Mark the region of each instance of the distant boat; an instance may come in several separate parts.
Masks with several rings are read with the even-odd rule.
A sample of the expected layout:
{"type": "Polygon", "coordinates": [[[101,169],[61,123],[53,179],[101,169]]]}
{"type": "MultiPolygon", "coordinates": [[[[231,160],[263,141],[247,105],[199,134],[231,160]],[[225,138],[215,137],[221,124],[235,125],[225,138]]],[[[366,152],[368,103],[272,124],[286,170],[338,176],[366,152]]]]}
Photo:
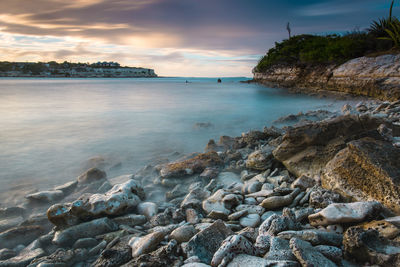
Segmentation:
{"type": "Polygon", "coordinates": [[[222,81],[220,78],[216,81],[219,83],[223,82],[222,81]]]}

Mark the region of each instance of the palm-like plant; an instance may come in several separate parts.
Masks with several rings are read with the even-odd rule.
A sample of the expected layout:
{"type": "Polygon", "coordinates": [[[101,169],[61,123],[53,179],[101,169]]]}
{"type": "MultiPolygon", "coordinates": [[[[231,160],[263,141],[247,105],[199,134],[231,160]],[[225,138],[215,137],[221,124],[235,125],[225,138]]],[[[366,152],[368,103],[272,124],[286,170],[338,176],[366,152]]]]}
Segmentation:
{"type": "Polygon", "coordinates": [[[388,35],[386,31],[386,29],[390,29],[392,20],[392,13],[394,2],[394,0],[392,0],[389,13],[389,17],[387,18],[382,18],[376,21],[374,20],[371,25],[370,28],[367,29],[369,33],[376,37],[388,37],[388,35]]]}
{"type": "Polygon", "coordinates": [[[389,27],[385,29],[385,31],[388,35],[390,37],[381,37],[378,39],[391,40],[396,48],[400,48],[400,20],[396,18],[391,21],[389,27]]]}

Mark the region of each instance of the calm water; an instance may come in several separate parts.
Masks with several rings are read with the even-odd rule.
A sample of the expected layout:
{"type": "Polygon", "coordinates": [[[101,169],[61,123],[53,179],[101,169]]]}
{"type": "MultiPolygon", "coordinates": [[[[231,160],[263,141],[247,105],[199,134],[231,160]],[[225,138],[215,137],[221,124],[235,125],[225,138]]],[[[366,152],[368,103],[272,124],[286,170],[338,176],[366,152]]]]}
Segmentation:
{"type": "Polygon", "coordinates": [[[156,79],[0,79],[0,194],[22,186],[44,189],[72,180],[84,169],[89,158],[102,157],[115,167],[108,171],[109,176],[133,172],[145,164],[170,155],[176,151],[183,153],[202,151],[210,138],[218,139],[220,135],[236,136],[251,129],[261,129],[265,125],[269,125],[280,116],[318,108],[329,109],[337,109],[342,103],[333,100],[287,94],[281,90],[267,88],[257,85],[239,83],[240,78],[224,79],[222,84],[217,84],[215,79],[161,78],[156,79]],[[210,123],[214,126],[207,128],[196,128],[195,123],[210,123]]]}

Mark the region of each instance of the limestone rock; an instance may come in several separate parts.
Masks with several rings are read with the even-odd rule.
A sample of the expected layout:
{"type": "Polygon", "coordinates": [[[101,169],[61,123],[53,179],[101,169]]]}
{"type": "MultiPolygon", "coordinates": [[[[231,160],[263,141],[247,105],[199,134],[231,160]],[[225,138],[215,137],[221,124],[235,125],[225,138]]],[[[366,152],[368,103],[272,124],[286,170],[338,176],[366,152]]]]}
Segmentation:
{"type": "Polygon", "coordinates": [[[44,230],[41,226],[35,225],[33,226],[21,226],[15,227],[1,233],[0,234],[0,249],[5,248],[7,248],[12,249],[18,245],[27,245],[36,239],[43,234],[44,234],[44,230]]]}
{"type": "Polygon", "coordinates": [[[292,231],[292,230],[280,232],[277,237],[283,238],[288,240],[292,238],[295,238],[310,242],[313,245],[323,245],[340,246],[342,242],[343,238],[343,235],[335,233],[318,230],[312,229],[308,229],[310,230],[292,231]]]}
{"type": "Polygon", "coordinates": [[[147,219],[149,219],[158,213],[158,205],[152,202],[142,202],[138,204],[137,209],[138,213],[142,215],[146,216],[147,219]]]}
{"type": "Polygon", "coordinates": [[[337,152],[344,148],[347,142],[358,138],[363,134],[367,134],[369,130],[376,130],[382,121],[380,119],[372,118],[366,116],[360,117],[353,115],[347,115],[328,120],[305,125],[289,129],[283,137],[283,141],[273,152],[274,157],[283,163],[289,171],[298,177],[305,175],[313,178],[320,175],[326,164],[335,156],[337,152]]]}
{"type": "Polygon", "coordinates": [[[134,258],[139,256],[153,251],[165,237],[165,233],[163,232],[155,232],[140,238],[136,237],[133,237],[129,242],[129,244],[132,248],[132,257],[134,258]]]}
{"type": "Polygon", "coordinates": [[[200,259],[201,262],[208,264],[210,264],[214,254],[218,249],[223,241],[229,236],[234,233],[228,228],[225,225],[221,220],[218,220],[212,224],[208,227],[201,231],[191,238],[187,245],[186,249],[187,257],[196,256],[200,259]]]}
{"type": "Polygon", "coordinates": [[[128,214],[128,215],[121,216],[114,218],[113,219],[114,222],[118,224],[121,224],[126,225],[132,227],[140,225],[143,225],[147,220],[145,216],[143,215],[132,214],[128,214]]]}
{"type": "Polygon", "coordinates": [[[244,266],[249,267],[264,267],[269,266],[267,260],[260,257],[253,256],[244,254],[240,254],[236,256],[235,256],[231,262],[226,266],[229,267],[240,267],[244,266]]]}
{"type": "Polygon", "coordinates": [[[38,202],[51,203],[55,201],[59,200],[64,197],[64,195],[63,191],[59,190],[54,190],[52,191],[43,191],[27,195],[25,198],[32,202],[38,202]]]}
{"type": "Polygon", "coordinates": [[[73,226],[61,231],[57,231],[53,239],[53,243],[59,246],[65,247],[66,246],[71,246],[77,240],[81,238],[92,237],[102,234],[118,230],[118,226],[110,219],[106,218],[101,218],[89,222],[83,223],[73,226]]]}
{"type": "Polygon", "coordinates": [[[106,179],[107,176],[105,172],[99,169],[95,168],[91,168],[84,173],[80,175],[77,179],[78,182],[83,184],[95,182],[101,180],[106,179]]]}
{"type": "Polygon", "coordinates": [[[299,188],[295,188],[292,193],[289,194],[284,196],[273,196],[265,199],[260,205],[264,208],[268,210],[271,210],[283,207],[290,205],[295,197],[300,193],[300,189],[299,188]]]}
{"type": "Polygon", "coordinates": [[[272,152],[273,148],[269,146],[267,146],[262,149],[256,151],[249,155],[247,160],[246,161],[246,167],[250,169],[261,171],[264,171],[272,167],[272,158],[273,160],[272,152]]]}
{"type": "Polygon", "coordinates": [[[312,225],[325,225],[347,223],[355,223],[364,221],[368,218],[372,218],[379,213],[382,207],[379,202],[371,201],[367,202],[340,203],[334,203],[317,213],[308,216],[309,220],[312,225]]]}
{"type": "Polygon", "coordinates": [[[28,266],[31,261],[37,258],[41,257],[46,254],[45,253],[43,249],[39,248],[29,251],[25,251],[21,253],[19,255],[4,261],[0,261],[0,267],[21,267],[28,266]]]}
{"type": "Polygon", "coordinates": [[[181,177],[189,175],[196,173],[201,173],[205,168],[210,167],[215,167],[220,165],[224,162],[220,158],[216,152],[211,151],[203,154],[199,154],[189,159],[183,160],[168,164],[161,168],[160,174],[163,178],[176,177],[181,177]]]}
{"type": "Polygon", "coordinates": [[[340,195],[332,191],[324,189],[320,187],[317,187],[312,189],[309,193],[309,205],[315,208],[324,208],[331,204],[335,203],[340,202],[341,198],[340,195]]]}
{"type": "Polygon", "coordinates": [[[337,265],[328,259],[324,256],[309,243],[300,239],[292,238],[290,241],[290,246],[292,249],[294,254],[303,267],[321,266],[330,267],[336,267],[337,265]]]}
{"type": "Polygon", "coordinates": [[[322,178],[322,183],[325,188],[331,189],[336,191],[343,195],[350,197],[359,201],[366,200],[376,200],[381,202],[396,213],[400,213],[400,160],[400,149],[394,148],[390,142],[375,140],[371,138],[362,138],[362,139],[350,142],[345,149],[342,150],[327,164],[325,172],[322,178]]]}
{"type": "Polygon", "coordinates": [[[243,227],[250,227],[254,228],[258,226],[260,223],[260,215],[256,214],[249,214],[245,216],[240,218],[240,225],[243,227]]]}
{"type": "Polygon", "coordinates": [[[400,262],[400,246],[393,244],[386,239],[380,238],[378,232],[374,230],[369,230],[365,231],[360,227],[351,227],[347,229],[344,235],[343,244],[344,246],[345,256],[350,259],[355,259],[360,262],[368,262],[382,266],[399,266],[400,262]]]}
{"type": "Polygon", "coordinates": [[[316,182],[315,181],[315,180],[311,178],[304,175],[302,175],[294,181],[291,185],[292,188],[300,188],[301,190],[305,190],[314,186],[316,182]]]}
{"type": "Polygon", "coordinates": [[[48,209],[47,214],[49,220],[55,225],[60,226],[75,224],[80,221],[86,221],[106,215],[118,215],[122,214],[128,210],[136,207],[140,201],[139,196],[144,197],[143,188],[137,184],[136,180],[130,180],[125,183],[113,186],[109,191],[104,194],[83,195],[81,198],[71,203],[53,205],[48,209]]]}
{"type": "Polygon", "coordinates": [[[382,220],[380,221],[375,221],[364,223],[360,225],[364,230],[376,230],[379,234],[381,236],[385,238],[392,239],[399,235],[400,231],[400,229],[393,224],[386,220],[382,220]]]}
{"type": "Polygon", "coordinates": [[[179,243],[186,242],[190,240],[197,232],[197,230],[191,225],[184,225],[180,227],[179,227],[173,231],[172,232],[169,237],[171,238],[169,239],[174,239],[179,243]]]}

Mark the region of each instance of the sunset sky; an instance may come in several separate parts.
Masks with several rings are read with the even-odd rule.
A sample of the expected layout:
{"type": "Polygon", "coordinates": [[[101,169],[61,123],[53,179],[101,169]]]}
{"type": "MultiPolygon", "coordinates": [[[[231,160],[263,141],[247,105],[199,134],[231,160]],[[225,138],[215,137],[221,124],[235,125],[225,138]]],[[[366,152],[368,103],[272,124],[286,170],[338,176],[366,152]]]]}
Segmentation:
{"type": "MultiPolygon", "coordinates": [[[[293,34],[344,32],[357,28],[366,29],[372,20],[388,15],[389,0],[281,0],[277,1],[267,0],[69,0],[0,0],[0,61],[68,61],[79,62],[117,61],[124,65],[153,68],[159,76],[251,76],[251,70],[258,60],[275,42],[287,38],[286,23],[290,21],[293,34]]],[[[396,1],[394,15],[400,16],[399,1],[396,1]]]]}

